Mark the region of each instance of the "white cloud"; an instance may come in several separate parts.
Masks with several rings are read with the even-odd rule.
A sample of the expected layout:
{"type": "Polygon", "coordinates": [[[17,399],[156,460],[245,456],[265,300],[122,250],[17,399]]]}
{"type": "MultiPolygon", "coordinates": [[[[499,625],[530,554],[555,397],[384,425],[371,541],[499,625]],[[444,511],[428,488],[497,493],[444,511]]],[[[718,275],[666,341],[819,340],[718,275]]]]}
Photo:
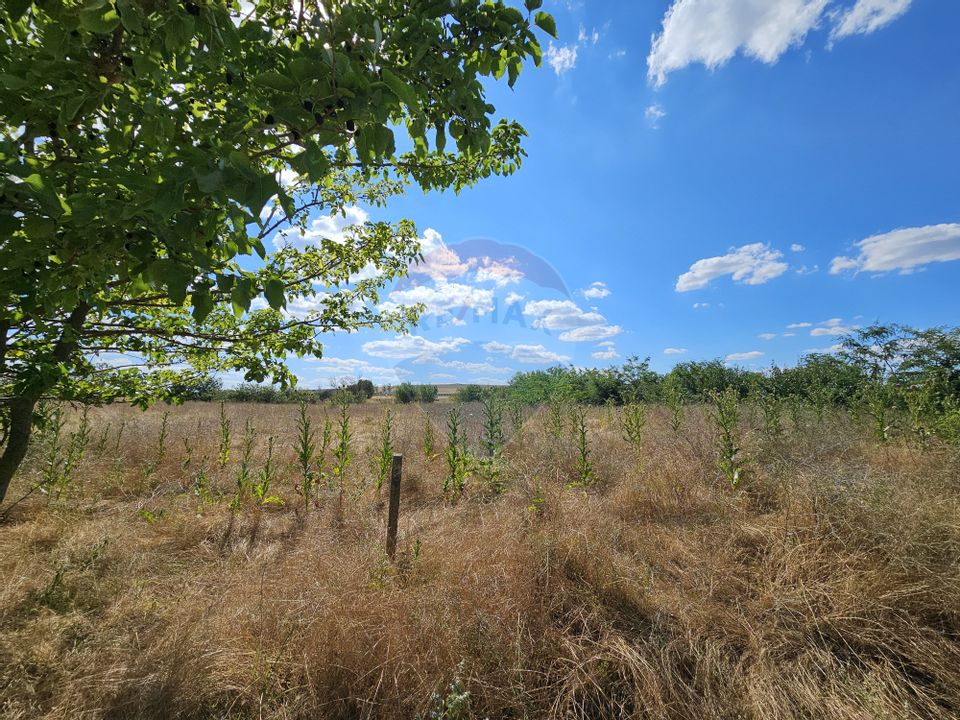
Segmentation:
{"type": "Polygon", "coordinates": [[[657,129],[659,126],[659,121],[667,115],[667,114],[660,104],[654,103],[647,107],[644,114],[647,122],[652,128],[657,129]]]}
{"type": "Polygon", "coordinates": [[[599,41],[601,36],[599,31],[594,28],[589,33],[582,24],[579,27],[578,38],[578,42],[581,43],[597,44],[599,41]]]}
{"type": "Polygon", "coordinates": [[[834,40],[857,34],[869,34],[885,26],[905,13],[910,7],[912,0],[858,0],[853,6],[844,11],[836,11],[831,14],[834,25],[830,37],[834,40]]]}
{"type": "Polygon", "coordinates": [[[551,66],[558,77],[566,72],[575,68],[577,59],[578,48],[576,44],[565,46],[562,45],[558,47],[551,42],[548,47],[545,55],[547,63],[551,66]]]}
{"type": "Polygon", "coordinates": [[[506,263],[492,261],[487,258],[482,266],[476,271],[476,281],[481,282],[492,281],[499,288],[511,283],[518,283],[524,276],[523,272],[506,263]]]}
{"type": "Polygon", "coordinates": [[[569,330],[581,327],[606,324],[606,319],[597,312],[586,312],[573,302],[568,300],[540,300],[526,303],[522,313],[533,317],[533,327],[551,330],[569,330]]]}
{"type": "Polygon", "coordinates": [[[368,341],[362,345],[363,352],[371,356],[389,358],[399,360],[418,358],[432,359],[446,353],[457,352],[464,346],[470,344],[470,340],[459,337],[449,337],[436,341],[431,341],[421,336],[411,335],[401,335],[389,340],[368,341]]]}
{"type": "Polygon", "coordinates": [[[453,360],[447,361],[435,358],[422,358],[414,362],[421,364],[429,362],[444,368],[470,372],[507,375],[514,372],[513,368],[496,366],[489,363],[482,363],[453,360]]]}
{"type": "Polygon", "coordinates": [[[796,333],[792,332],[786,332],[781,335],[784,337],[795,337],[796,335],[796,333]]]}
{"type": "Polygon", "coordinates": [[[831,354],[836,353],[843,349],[842,345],[838,343],[826,348],[812,348],[804,350],[802,354],[831,354]]]}
{"type": "Polygon", "coordinates": [[[386,311],[393,310],[400,306],[410,306],[420,303],[425,306],[425,315],[443,315],[454,309],[467,308],[475,310],[479,315],[485,315],[494,309],[493,291],[459,283],[450,283],[442,281],[432,286],[424,285],[389,292],[390,301],[380,304],[380,309],[386,311]]]}
{"type": "Polygon", "coordinates": [[[813,325],[809,322],[798,322],[796,323],[792,323],[785,326],[789,329],[798,329],[810,327],[813,325]]]}
{"type": "Polygon", "coordinates": [[[431,228],[426,228],[420,242],[423,259],[409,268],[410,275],[426,275],[437,281],[446,280],[464,275],[469,269],[469,263],[462,261],[455,251],[446,246],[440,233],[431,228]]]}
{"type": "Polygon", "coordinates": [[[543,345],[531,345],[519,344],[514,346],[495,341],[491,341],[482,346],[485,351],[496,354],[503,354],[524,364],[547,364],[570,361],[570,357],[547,350],[543,345]]]}
{"type": "Polygon", "coordinates": [[[772,65],[789,47],[801,44],[808,32],[816,26],[829,0],[683,0],[675,0],[664,16],[661,33],[653,38],[651,50],[647,60],[649,78],[659,85],[665,84],[668,73],[700,62],[710,69],[720,67],[741,51],[747,56],[772,65]]]}
{"type": "Polygon", "coordinates": [[[754,360],[761,357],[765,354],[760,351],[749,351],[743,352],[731,353],[725,357],[725,362],[729,363],[754,360]]]}
{"type": "Polygon", "coordinates": [[[693,308],[696,309],[706,309],[710,307],[710,303],[706,302],[698,302],[693,304],[693,308]]]}
{"type": "Polygon", "coordinates": [[[793,252],[802,252],[805,250],[805,246],[801,244],[797,243],[792,243],[789,249],[793,252]]]}
{"type": "Polygon", "coordinates": [[[869,237],[856,243],[859,253],[856,258],[837,257],[832,260],[830,274],[838,274],[848,270],[863,271],[880,273],[896,270],[904,274],[931,263],[954,261],[960,259],[960,224],[954,223],[902,229],[869,237]]]}
{"type": "Polygon", "coordinates": [[[592,357],[599,360],[612,360],[620,357],[618,352],[613,348],[605,348],[607,349],[596,350],[590,354],[592,357]]]}
{"type": "Polygon", "coordinates": [[[511,292],[506,295],[504,301],[507,306],[515,304],[521,301],[525,298],[525,295],[519,293],[511,292]]]}
{"type": "Polygon", "coordinates": [[[612,293],[607,287],[605,283],[600,281],[594,281],[589,288],[581,290],[583,296],[588,299],[601,299],[608,296],[612,293]]]}
{"type": "Polygon", "coordinates": [[[685,292],[705,287],[714,279],[731,274],[733,281],[741,281],[749,285],[757,285],[765,283],[783,274],[788,268],[787,263],[781,261],[782,253],[762,243],[755,243],[731,249],[726,255],[705,258],[695,262],[686,273],[682,274],[677,280],[675,288],[677,292],[685,292]]]}
{"type": "Polygon", "coordinates": [[[774,339],[778,336],[777,333],[772,333],[766,332],[768,333],[762,333],[758,335],[759,338],[765,340],[769,341],[774,339]]]}
{"type": "Polygon", "coordinates": [[[817,28],[825,17],[832,25],[830,42],[855,34],[866,34],[882,28],[906,12],[912,0],[858,0],[850,7],[836,8],[832,0],[674,0],[663,17],[661,34],[653,36],[652,47],[647,59],[648,78],[658,86],[664,84],[669,73],[699,62],[710,69],[721,67],[738,53],[771,65],[789,49],[802,44],[810,32],[817,28]]]}
{"type": "Polygon", "coordinates": [[[810,332],[810,336],[816,337],[821,336],[836,336],[849,334],[853,332],[853,328],[837,325],[835,326],[819,327],[813,328],[810,332]]]}
{"type": "Polygon", "coordinates": [[[675,355],[684,354],[688,352],[688,348],[668,347],[663,350],[663,353],[669,355],[675,355]]]}
{"type": "Polygon", "coordinates": [[[314,219],[306,229],[294,228],[289,228],[276,233],[273,239],[274,248],[280,249],[286,246],[291,246],[301,250],[320,243],[324,238],[339,243],[343,243],[346,237],[346,231],[350,226],[363,224],[369,220],[368,212],[357,206],[349,206],[344,209],[344,214],[326,215],[314,219]]]}
{"type": "Polygon", "coordinates": [[[618,335],[622,332],[622,328],[617,325],[592,325],[563,332],[559,336],[559,340],[567,342],[586,342],[600,340],[618,335]]]}

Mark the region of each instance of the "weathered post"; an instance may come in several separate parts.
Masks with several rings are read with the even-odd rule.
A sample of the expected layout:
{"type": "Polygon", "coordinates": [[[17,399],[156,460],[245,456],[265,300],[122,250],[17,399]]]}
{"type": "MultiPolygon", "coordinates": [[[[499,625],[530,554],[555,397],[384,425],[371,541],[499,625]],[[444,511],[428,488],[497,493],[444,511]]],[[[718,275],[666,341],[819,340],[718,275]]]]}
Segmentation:
{"type": "Polygon", "coordinates": [[[398,526],[398,521],[400,497],[400,489],[402,470],[402,454],[394,454],[392,458],[389,497],[387,528],[386,550],[389,560],[393,560],[395,555],[398,526]]]}

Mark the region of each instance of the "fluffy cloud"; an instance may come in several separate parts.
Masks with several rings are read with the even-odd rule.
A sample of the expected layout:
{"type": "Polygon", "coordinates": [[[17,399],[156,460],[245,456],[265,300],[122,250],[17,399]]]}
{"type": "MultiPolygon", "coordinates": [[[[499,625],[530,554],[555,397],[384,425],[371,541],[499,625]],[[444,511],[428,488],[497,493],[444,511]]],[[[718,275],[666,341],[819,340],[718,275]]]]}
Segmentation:
{"type": "Polygon", "coordinates": [[[622,332],[622,327],[617,325],[592,325],[563,332],[559,336],[559,340],[567,342],[588,342],[600,340],[617,336],[622,332]]]}
{"type": "Polygon", "coordinates": [[[524,295],[514,292],[509,292],[504,299],[505,305],[509,306],[517,303],[523,300],[525,297],[524,295]]]}
{"type": "Polygon", "coordinates": [[[446,246],[440,233],[431,228],[427,228],[420,240],[422,261],[415,264],[410,268],[410,275],[427,275],[437,282],[464,275],[469,269],[469,264],[461,260],[455,251],[446,246]]]}
{"type": "Polygon", "coordinates": [[[576,44],[565,46],[562,45],[558,47],[551,42],[548,47],[545,56],[547,63],[551,66],[558,77],[566,72],[575,68],[577,59],[578,48],[576,44]]]}
{"type": "Polygon", "coordinates": [[[571,359],[567,356],[547,350],[543,345],[534,345],[520,344],[513,346],[499,342],[493,341],[487,343],[482,346],[485,351],[496,354],[502,354],[524,364],[548,364],[566,362],[571,359]]]}
{"type": "Polygon", "coordinates": [[[792,323],[785,326],[789,329],[798,329],[811,327],[813,323],[807,322],[798,322],[796,323],[792,323]]]}
{"type": "Polygon", "coordinates": [[[757,336],[761,339],[769,341],[774,339],[777,337],[777,333],[762,333],[757,336]]]}
{"type": "Polygon", "coordinates": [[[838,343],[826,348],[812,348],[804,350],[802,354],[833,354],[838,352],[842,350],[843,346],[838,343]]]}
{"type": "Polygon", "coordinates": [[[837,336],[851,334],[856,328],[856,326],[848,327],[844,325],[842,318],[832,318],[817,324],[817,327],[813,327],[810,331],[810,335],[815,337],[822,336],[837,336]]]}
{"type": "Polygon", "coordinates": [[[391,291],[389,295],[390,300],[381,304],[380,309],[386,311],[393,310],[400,306],[411,306],[419,303],[425,305],[425,315],[443,315],[455,309],[467,308],[475,310],[481,316],[491,312],[494,307],[493,291],[460,283],[450,283],[442,281],[434,285],[424,285],[391,291]]]}
{"type": "Polygon", "coordinates": [[[831,24],[831,41],[855,34],[865,34],[880,29],[907,11],[912,0],[857,0],[852,6],[840,7],[830,0],[673,0],[664,17],[660,34],[654,36],[647,62],[649,79],[658,86],[664,84],[669,73],[699,62],[711,69],[722,66],[740,52],[746,56],[772,65],[790,48],[802,44],[809,33],[818,27],[825,17],[831,24]]]}
{"type": "Polygon", "coordinates": [[[608,296],[612,293],[607,287],[605,283],[600,281],[594,281],[588,288],[581,290],[583,296],[588,299],[601,299],[608,296]]]}
{"type": "Polygon", "coordinates": [[[273,240],[274,248],[280,249],[286,246],[291,246],[301,250],[317,244],[324,239],[340,243],[344,241],[347,229],[352,226],[362,224],[370,220],[367,212],[358,206],[350,206],[344,209],[344,214],[326,215],[314,219],[306,229],[292,228],[276,233],[273,240]]]}
{"type": "Polygon", "coordinates": [[[895,270],[901,273],[908,273],[928,264],[960,260],[960,224],[954,223],[902,229],[869,237],[856,243],[859,253],[856,258],[837,257],[831,262],[830,273],[837,274],[850,270],[882,273],[895,270]]]}
{"type": "Polygon", "coordinates": [[[618,358],[619,355],[615,348],[615,343],[612,341],[605,341],[599,343],[591,354],[593,358],[600,360],[610,360],[618,358]]]}
{"type": "Polygon", "coordinates": [[[710,307],[710,303],[706,302],[698,302],[693,304],[693,308],[696,309],[706,309],[710,307]]]}
{"type": "Polygon", "coordinates": [[[731,353],[725,357],[725,362],[730,363],[754,360],[761,357],[765,354],[760,351],[749,351],[743,352],[731,353]]]}
{"type": "Polygon", "coordinates": [[[801,244],[797,243],[792,243],[789,249],[793,252],[802,252],[805,250],[805,246],[801,244]]]}
{"type": "Polygon", "coordinates": [[[470,344],[469,339],[457,337],[453,338],[449,337],[436,341],[431,341],[421,336],[411,335],[401,335],[389,340],[368,341],[362,345],[363,352],[372,356],[401,360],[417,358],[432,359],[446,353],[457,352],[464,346],[470,344]]]}
{"type": "Polygon", "coordinates": [[[476,282],[483,282],[492,281],[499,288],[511,283],[518,283],[524,276],[523,272],[507,263],[494,261],[485,258],[482,266],[478,268],[475,276],[476,282]]]}
{"type": "Polygon", "coordinates": [[[597,312],[586,312],[573,302],[568,300],[539,300],[526,303],[522,314],[534,317],[533,327],[551,330],[564,330],[605,323],[604,317],[597,312]]]}
{"type": "Polygon", "coordinates": [[[505,375],[514,373],[513,368],[496,366],[489,363],[481,363],[456,360],[444,361],[446,360],[425,358],[415,361],[421,364],[426,362],[430,362],[443,368],[453,369],[463,371],[478,373],[487,373],[497,375],[505,375]]]}
{"type": "Polygon", "coordinates": [[[830,39],[834,40],[857,34],[868,34],[885,26],[905,13],[910,7],[912,0],[857,0],[856,4],[845,11],[836,11],[831,14],[834,24],[830,39]]]}
{"type": "Polygon", "coordinates": [[[689,351],[687,348],[669,347],[663,350],[663,353],[669,355],[675,355],[684,354],[689,351]]]}
{"type": "Polygon", "coordinates": [[[783,274],[788,268],[787,263],[781,261],[782,253],[762,243],[755,243],[731,249],[726,255],[705,258],[695,262],[688,271],[678,277],[675,288],[677,292],[685,292],[705,287],[714,279],[730,274],[733,280],[750,285],[757,285],[765,283],[783,274]]]}

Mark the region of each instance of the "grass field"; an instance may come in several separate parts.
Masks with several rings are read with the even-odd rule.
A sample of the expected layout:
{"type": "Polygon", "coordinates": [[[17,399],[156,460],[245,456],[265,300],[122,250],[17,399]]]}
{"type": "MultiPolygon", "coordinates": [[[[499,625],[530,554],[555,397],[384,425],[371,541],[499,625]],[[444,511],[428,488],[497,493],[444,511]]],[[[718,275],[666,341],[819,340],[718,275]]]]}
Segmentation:
{"type": "MultiPolygon", "coordinates": [[[[59,439],[41,438],[9,495],[14,501],[42,481],[46,485],[10,509],[0,528],[0,714],[5,718],[746,718],[956,718],[960,712],[960,451],[935,444],[879,443],[845,412],[785,418],[783,435],[764,433],[755,412],[743,407],[738,431],[744,480],[734,490],[717,468],[717,431],[707,408],[690,407],[676,433],[665,408],[650,407],[638,452],[625,440],[616,409],[591,408],[584,418],[590,475],[586,484],[569,413],[527,409],[520,433],[505,419],[506,444],[494,478],[470,461],[464,493],[444,492],[446,416],[452,404],[394,407],[393,447],[404,456],[399,548],[395,564],[384,553],[386,497],[373,483],[384,405],[372,403],[350,408],[351,459],[342,476],[333,475],[334,449],[328,450],[316,493],[304,499],[295,451],[297,407],[245,405],[196,404],[142,412],[120,407],[90,411],[88,431],[71,414],[59,439]],[[254,483],[263,479],[272,435],[275,439],[263,501],[235,495],[247,421],[253,426],[247,464],[254,483]],[[428,417],[435,432],[435,451],[428,457],[422,445],[428,417]],[[221,454],[222,419],[230,423],[229,458],[221,454]]],[[[463,408],[469,448],[480,454],[481,407],[463,408]]],[[[337,408],[309,406],[318,445],[326,413],[337,443],[337,408]]]]}

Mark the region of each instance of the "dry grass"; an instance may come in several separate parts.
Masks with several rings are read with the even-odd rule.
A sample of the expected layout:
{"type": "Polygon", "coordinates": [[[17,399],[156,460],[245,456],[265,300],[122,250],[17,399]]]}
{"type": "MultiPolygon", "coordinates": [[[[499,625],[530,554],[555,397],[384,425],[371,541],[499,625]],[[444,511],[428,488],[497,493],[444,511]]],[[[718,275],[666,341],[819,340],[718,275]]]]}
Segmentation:
{"type": "MultiPolygon", "coordinates": [[[[395,436],[405,459],[399,562],[390,565],[383,555],[385,502],[367,484],[381,407],[355,408],[356,452],[343,511],[330,492],[306,515],[294,491],[296,472],[284,467],[278,490],[289,501],[281,508],[228,510],[228,498],[201,503],[191,488],[192,471],[204,456],[213,487],[231,493],[239,430],[248,416],[260,430],[256,460],[261,463],[267,431],[280,437],[282,463],[292,462],[295,407],[232,406],[234,457],[223,471],[216,468],[217,405],[172,408],[167,455],[148,476],[163,410],[104,409],[92,415],[92,445],[60,501],[34,494],[14,508],[0,528],[0,713],[5,718],[412,718],[430,711],[432,692],[444,694],[457,671],[470,696],[470,718],[956,718],[960,711],[960,460],[955,450],[874,445],[843,415],[790,430],[782,442],[750,434],[750,481],[736,494],[719,482],[706,414],[693,412],[680,437],[672,436],[665,413],[652,412],[643,460],[638,466],[606,410],[591,411],[590,436],[598,483],[588,490],[567,488],[574,466],[568,447],[557,449],[540,414],[526,421],[522,443],[507,444],[506,494],[494,498],[475,480],[455,506],[441,497],[442,458],[426,459],[420,447],[424,415],[418,408],[400,408],[395,436]],[[184,435],[195,445],[192,468],[181,468],[184,435]],[[122,420],[126,424],[118,452],[112,442],[122,420]],[[106,444],[95,447],[110,422],[106,444]]],[[[10,493],[14,497],[30,488],[41,459],[36,457],[10,493]]],[[[442,448],[444,406],[430,407],[442,448]]],[[[468,410],[471,432],[478,432],[479,412],[468,410]]]]}

